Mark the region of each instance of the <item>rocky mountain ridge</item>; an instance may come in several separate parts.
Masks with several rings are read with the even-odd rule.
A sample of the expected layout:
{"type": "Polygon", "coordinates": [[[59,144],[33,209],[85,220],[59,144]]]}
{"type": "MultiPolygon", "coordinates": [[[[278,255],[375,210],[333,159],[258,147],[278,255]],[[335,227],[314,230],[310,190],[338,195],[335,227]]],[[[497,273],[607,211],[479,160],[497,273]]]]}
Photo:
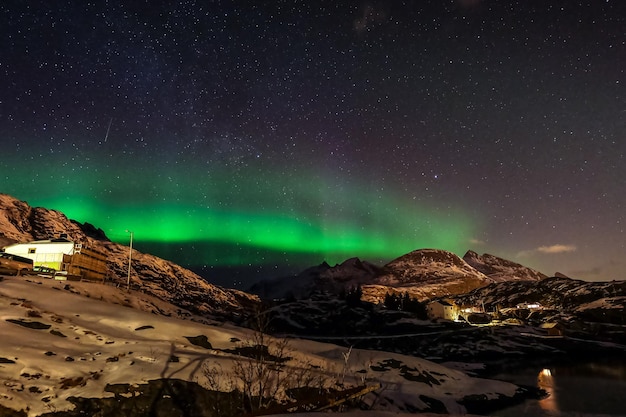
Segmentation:
{"type": "Polygon", "coordinates": [[[253,284],[248,291],[259,296],[263,299],[301,298],[308,298],[313,292],[328,292],[337,294],[347,288],[351,288],[360,285],[365,285],[373,280],[380,272],[380,267],[357,258],[351,258],[332,267],[327,262],[308,268],[294,276],[278,277],[253,284]]]}
{"type": "Polygon", "coordinates": [[[475,269],[488,276],[492,280],[496,282],[508,281],[525,280],[538,281],[547,278],[547,275],[517,263],[489,254],[480,255],[470,249],[463,257],[464,261],[475,269]]]}
{"type": "MultiPolygon", "coordinates": [[[[131,288],[144,292],[205,317],[215,317],[236,320],[250,312],[258,302],[258,298],[242,291],[222,288],[209,283],[196,274],[174,263],[149,254],[142,253],[134,249],[131,267],[131,288]]],[[[56,238],[65,233],[70,240],[107,254],[108,260],[108,274],[111,281],[125,284],[128,268],[128,247],[109,240],[103,231],[88,223],[82,224],[69,219],[62,212],[39,207],[33,207],[6,194],[0,194],[0,247],[13,243],[56,238]]]]}
{"type": "Polygon", "coordinates": [[[360,286],[363,291],[363,297],[365,301],[380,303],[387,293],[409,293],[413,298],[426,299],[465,293],[496,282],[507,281],[539,281],[547,276],[528,267],[488,254],[479,255],[469,250],[463,259],[451,252],[437,249],[418,249],[395,259],[381,267],[354,257],[332,267],[326,263],[310,268],[295,276],[283,277],[258,283],[248,290],[264,299],[299,298],[306,298],[316,291],[324,291],[337,294],[344,290],[360,286]]]}

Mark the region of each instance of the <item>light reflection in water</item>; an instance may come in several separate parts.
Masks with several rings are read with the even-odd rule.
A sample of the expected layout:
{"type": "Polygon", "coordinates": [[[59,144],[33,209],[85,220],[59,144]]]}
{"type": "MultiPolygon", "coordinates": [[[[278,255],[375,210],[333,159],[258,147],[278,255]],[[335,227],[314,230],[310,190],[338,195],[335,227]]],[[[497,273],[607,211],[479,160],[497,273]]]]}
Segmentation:
{"type": "Polygon", "coordinates": [[[539,373],[537,379],[537,383],[538,387],[544,390],[548,393],[547,397],[539,401],[539,406],[545,411],[549,414],[559,415],[559,409],[557,401],[554,380],[551,369],[543,368],[539,373]]]}

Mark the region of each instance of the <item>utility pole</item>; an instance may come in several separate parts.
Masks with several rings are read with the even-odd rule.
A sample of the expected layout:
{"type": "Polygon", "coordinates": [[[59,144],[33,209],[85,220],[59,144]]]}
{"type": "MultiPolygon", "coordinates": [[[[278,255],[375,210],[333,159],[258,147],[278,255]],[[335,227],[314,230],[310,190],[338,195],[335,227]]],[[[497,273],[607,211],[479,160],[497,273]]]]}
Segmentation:
{"type": "Polygon", "coordinates": [[[130,234],[130,243],[128,261],[128,265],[127,286],[127,290],[130,291],[130,284],[131,268],[132,258],[133,240],[134,234],[132,231],[126,230],[126,232],[130,234]]]}

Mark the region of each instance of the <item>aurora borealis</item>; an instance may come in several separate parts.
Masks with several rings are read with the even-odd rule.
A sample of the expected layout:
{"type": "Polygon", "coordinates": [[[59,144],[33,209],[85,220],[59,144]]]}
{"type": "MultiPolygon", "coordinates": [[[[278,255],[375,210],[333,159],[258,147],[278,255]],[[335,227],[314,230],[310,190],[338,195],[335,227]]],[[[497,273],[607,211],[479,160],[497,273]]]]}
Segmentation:
{"type": "MultiPolygon", "coordinates": [[[[412,200],[387,192],[370,201],[372,194],[365,185],[352,185],[346,189],[334,183],[315,182],[315,173],[303,178],[280,176],[260,179],[261,173],[244,175],[234,186],[242,190],[235,194],[226,178],[216,175],[215,182],[201,198],[197,198],[198,184],[184,180],[189,172],[194,172],[189,161],[185,166],[191,169],[177,179],[167,177],[173,184],[169,190],[164,186],[155,186],[153,176],[162,177],[156,172],[140,174],[131,166],[126,173],[118,169],[119,179],[132,178],[131,182],[117,185],[111,180],[108,190],[111,197],[92,198],[89,191],[100,175],[84,178],[73,174],[70,163],[66,172],[54,177],[47,187],[42,187],[43,180],[33,183],[33,190],[24,190],[36,196],[37,205],[59,209],[72,219],[94,219],[93,224],[107,224],[105,232],[113,239],[125,243],[129,238],[124,228],[130,225],[140,249],[155,250],[191,263],[203,260],[203,265],[218,267],[254,266],[281,265],[295,259],[305,262],[340,262],[356,254],[367,259],[391,259],[414,245],[444,247],[460,251],[465,248],[458,243],[466,241],[471,237],[472,220],[466,215],[451,209],[442,211],[436,207],[428,208],[412,200]],[[319,191],[338,189],[329,199],[319,191]],[[161,195],[175,195],[176,201],[164,200],[161,195]],[[133,198],[132,190],[144,190],[149,190],[133,198]],[[54,184],[59,177],[67,178],[66,184],[54,184]],[[220,202],[217,208],[211,205],[216,201],[220,202]]],[[[42,169],[35,164],[22,167],[24,174],[42,169]]]]}
{"type": "Polygon", "coordinates": [[[332,264],[354,256],[381,263],[421,247],[448,249],[462,256],[467,248],[507,258],[550,274],[560,271],[573,277],[592,280],[623,279],[626,128],[624,6],[618,1],[553,1],[428,0],[423,2],[370,1],[309,3],[272,1],[259,5],[194,2],[56,2],[54,6],[12,1],[0,4],[0,72],[5,80],[0,95],[0,190],[34,205],[60,210],[69,217],[102,228],[111,239],[125,244],[132,229],[137,248],[201,271],[206,278],[223,284],[297,271],[325,260],[332,264]]]}

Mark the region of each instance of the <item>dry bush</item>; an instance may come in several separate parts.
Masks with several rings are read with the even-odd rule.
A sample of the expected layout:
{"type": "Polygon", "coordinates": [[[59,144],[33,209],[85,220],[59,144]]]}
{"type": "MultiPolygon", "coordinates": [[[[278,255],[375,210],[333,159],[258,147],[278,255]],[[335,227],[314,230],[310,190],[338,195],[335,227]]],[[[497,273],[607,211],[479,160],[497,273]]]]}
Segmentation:
{"type": "MultiPolygon", "coordinates": [[[[259,330],[255,330],[247,340],[239,341],[237,348],[225,351],[238,356],[231,371],[226,371],[219,365],[204,364],[203,373],[207,382],[207,388],[214,391],[219,391],[230,394],[228,398],[231,403],[217,402],[214,411],[221,416],[239,415],[237,413],[249,413],[253,414],[285,404],[310,401],[314,403],[327,392],[331,384],[330,379],[324,370],[302,361],[295,359],[288,339],[274,338],[259,330]]],[[[266,325],[259,320],[259,329],[266,325]]]]}

